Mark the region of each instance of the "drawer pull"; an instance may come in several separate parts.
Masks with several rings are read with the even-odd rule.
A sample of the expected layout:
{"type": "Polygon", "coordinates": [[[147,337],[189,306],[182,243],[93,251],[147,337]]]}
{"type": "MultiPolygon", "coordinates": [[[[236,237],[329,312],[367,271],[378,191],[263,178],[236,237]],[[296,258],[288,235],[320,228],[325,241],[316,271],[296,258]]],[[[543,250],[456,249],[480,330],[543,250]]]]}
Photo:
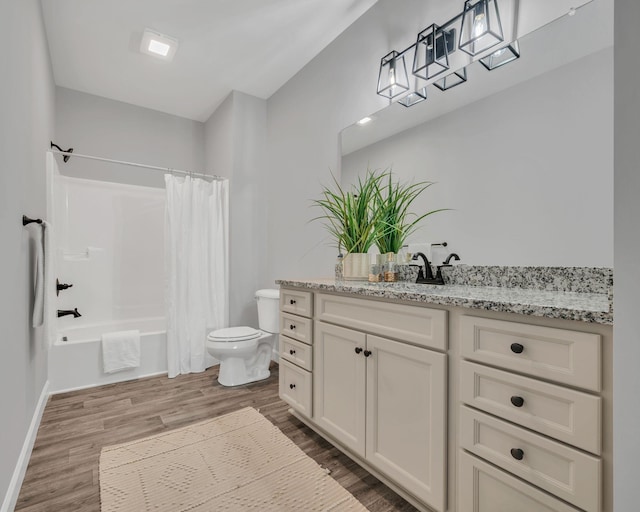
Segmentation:
{"type": "Polygon", "coordinates": [[[290,324],[289,329],[291,330],[295,330],[296,326],[294,324],[290,324]]]}
{"type": "Polygon", "coordinates": [[[291,305],[295,305],[296,304],[296,300],[292,299],[290,299],[290,303],[291,305]]]}
{"type": "Polygon", "coordinates": [[[524,348],[525,347],[521,344],[517,343],[512,343],[510,347],[511,351],[516,354],[520,354],[523,352],[524,348]]]}
{"type": "Polygon", "coordinates": [[[519,408],[523,406],[524,402],[524,400],[522,397],[518,396],[512,396],[510,399],[512,405],[519,408]]]}
{"type": "Polygon", "coordinates": [[[367,350],[364,351],[364,356],[367,357],[369,357],[372,353],[371,351],[367,350]]]}
{"type": "Polygon", "coordinates": [[[512,448],[510,451],[511,454],[513,458],[519,461],[523,459],[524,455],[524,453],[522,449],[516,448],[512,448]]]}
{"type": "Polygon", "coordinates": [[[356,347],[355,349],[355,353],[358,354],[359,354],[364,350],[360,347],[356,347]]]}
{"type": "Polygon", "coordinates": [[[293,355],[297,352],[295,350],[291,349],[289,350],[290,354],[291,355],[293,355]]]}
{"type": "Polygon", "coordinates": [[[289,385],[290,389],[294,389],[296,386],[295,384],[291,384],[289,385]]]}

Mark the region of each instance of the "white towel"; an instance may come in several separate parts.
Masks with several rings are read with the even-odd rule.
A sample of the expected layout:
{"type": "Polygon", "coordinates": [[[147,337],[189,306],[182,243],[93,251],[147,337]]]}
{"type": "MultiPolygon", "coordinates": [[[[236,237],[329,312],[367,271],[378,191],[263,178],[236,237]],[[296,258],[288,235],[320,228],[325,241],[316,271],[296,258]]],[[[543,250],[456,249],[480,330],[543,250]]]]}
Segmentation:
{"type": "Polygon", "coordinates": [[[102,336],[103,368],[105,373],[111,373],[130,368],[135,368],[140,366],[140,334],[139,330],[132,330],[128,331],[124,331],[105,333],[102,336]]]}
{"type": "Polygon", "coordinates": [[[34,224],[38,227],[39,233],[35,238],[36,248],[35,288],[34,293],[34,298],[32,322],[33,327],[40,327],[44,324],[45,310],[45,302],[47,299],[47,283],[51,270],[51,266],[49,260],[50,247],[49,246],[50,242],[49,237],[50,225],[44,220],[40,225],[34,224]]]}

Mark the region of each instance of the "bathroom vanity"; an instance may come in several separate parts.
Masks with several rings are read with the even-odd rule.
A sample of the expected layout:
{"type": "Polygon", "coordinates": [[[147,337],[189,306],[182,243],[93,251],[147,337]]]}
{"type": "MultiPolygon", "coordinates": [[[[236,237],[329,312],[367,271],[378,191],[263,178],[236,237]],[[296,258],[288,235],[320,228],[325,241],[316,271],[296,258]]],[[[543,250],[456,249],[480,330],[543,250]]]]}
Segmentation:
{"type": "Polygon", "coordinates": [[[380,284],[326,280],[280,280],[280,397],[292,406],[289,411],[421,510],[443,512],[522,512],[563,511],[612,512],[612,313],[606,289],[570,291],[513,288],[483,284],[432,286],[402,283],[380,284]]]}

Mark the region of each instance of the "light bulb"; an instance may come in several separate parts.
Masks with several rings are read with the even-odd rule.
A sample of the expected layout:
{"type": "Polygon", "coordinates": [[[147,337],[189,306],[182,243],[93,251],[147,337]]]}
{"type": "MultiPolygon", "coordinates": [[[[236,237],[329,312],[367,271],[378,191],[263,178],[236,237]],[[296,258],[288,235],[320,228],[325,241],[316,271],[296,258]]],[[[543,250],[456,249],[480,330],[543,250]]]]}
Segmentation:
{"type": "Polygon", "coordinates": [[[480,37],[485,33],[487,29],[486,16],[483,11],[475,16],[474,21],[474,37],[480,37]]]}

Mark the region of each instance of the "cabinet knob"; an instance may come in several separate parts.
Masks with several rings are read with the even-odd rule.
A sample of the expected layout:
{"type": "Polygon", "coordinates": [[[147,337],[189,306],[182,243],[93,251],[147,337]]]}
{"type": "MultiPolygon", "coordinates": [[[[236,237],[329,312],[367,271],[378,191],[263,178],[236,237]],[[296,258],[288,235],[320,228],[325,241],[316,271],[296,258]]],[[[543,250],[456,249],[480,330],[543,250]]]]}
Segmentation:
{"type": "Polygon", "coordinates": [[[289,351],[291,355],[293,355],[297,352],[295,350],[291,349],[289,351]]]}
{"type": "Polygon", "coordinates": [[[294,389],[296,386],[295,384],[291,384],[289,385],[290,389],[294,389]]]}
{"type": "Polygon", "coordinates": [[[514,459],[519,460],[519,461],[523,459],[524,455],[524,453],[522,449],[516,448],[512,448],[510,451],[511,454],[514,459]]]}
{"type": "Polygon", "coordinates": [[[296,327],[295,324],[290,324],[289,329],[291,330],[295,330],[296,327]]]}
{"type": "Polygon", "coordinates": [[[364,350],[360,347],[356,347],[355,349],[355,353],[358,354],[359,354],[364,350]]]}
{"type": "Polygon", "coordinates": [[[367,350],[364,351],[364,356],[367,357],[369,357],[372,353],[371,351],[367,350]]]}
{"type": "Polygon", "coordinates": [[[511,351],[516,354],[519,354],[523,352],[524,348],[525,347],[521,344],[517,343],[512,343],[510,347],[511,351]]]}
{"type": "Polygon", "coordinates": [[[524,402],[524,400],[522,397],[518,396],[512,396],[510,399],[511,402],[513,406],[518,407],[518,408],[523,406],[524,402]]]}
{"type": "Polygon", "coordinates": [[[290,299],[290,304],[292,305],[296,304],[296,300],[292,299],[290,299]]]}

